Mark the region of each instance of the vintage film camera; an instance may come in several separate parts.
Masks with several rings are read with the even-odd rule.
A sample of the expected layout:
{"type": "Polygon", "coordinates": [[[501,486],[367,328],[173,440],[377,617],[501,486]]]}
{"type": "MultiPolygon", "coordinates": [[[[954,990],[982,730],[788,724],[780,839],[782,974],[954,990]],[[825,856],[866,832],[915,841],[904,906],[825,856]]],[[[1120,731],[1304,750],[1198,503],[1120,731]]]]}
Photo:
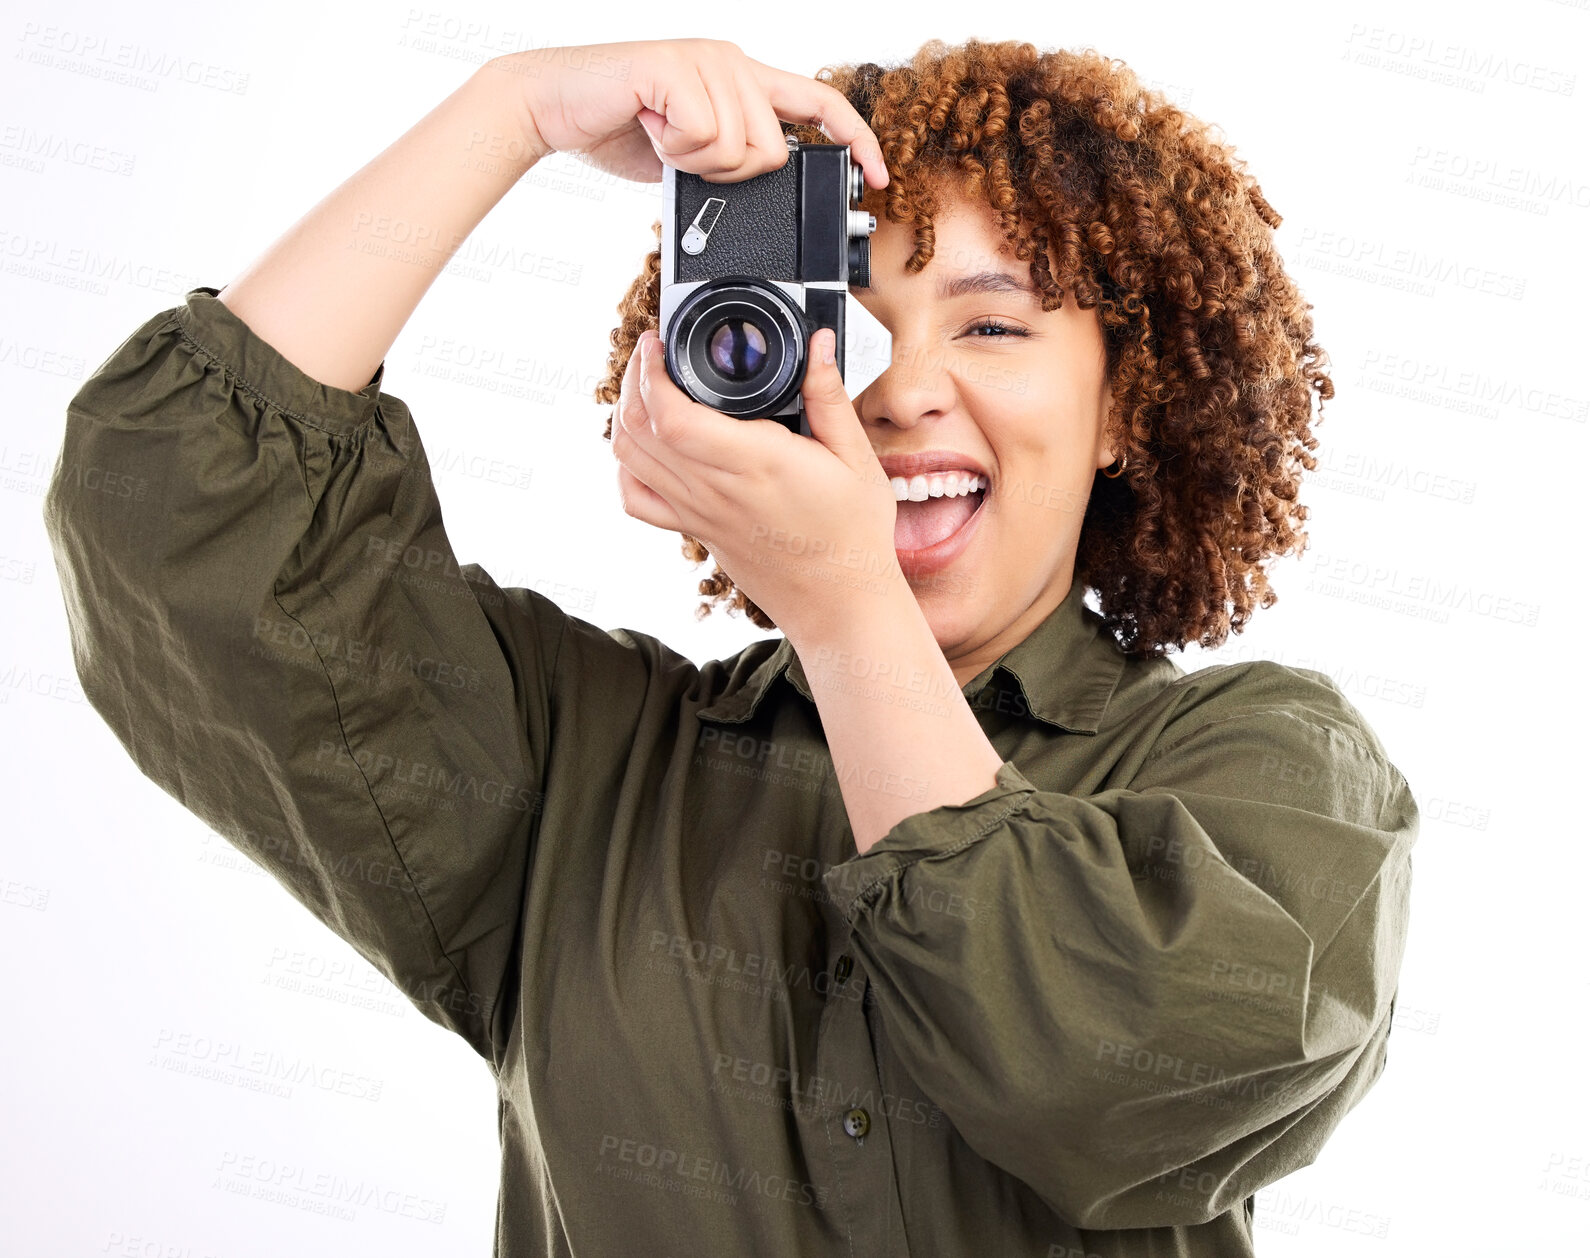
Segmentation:
{"type": "Polygon", "coordinates": [[[864,193],[863,171],[843,144],[803,144],[786,135],[790,156],[784,167],[735,183],[714,183],[664,164],[659,329],[670,379],[694,401],[739,418],[770,418],[804,436],[811,436],[801,395],[811,335],[824,326],[835,330],[836,364],[850,388],[854,382],[846,372],[848,287],[870,287],[870,236],[876,228],[875,217],[856,208],[864,193]]]}

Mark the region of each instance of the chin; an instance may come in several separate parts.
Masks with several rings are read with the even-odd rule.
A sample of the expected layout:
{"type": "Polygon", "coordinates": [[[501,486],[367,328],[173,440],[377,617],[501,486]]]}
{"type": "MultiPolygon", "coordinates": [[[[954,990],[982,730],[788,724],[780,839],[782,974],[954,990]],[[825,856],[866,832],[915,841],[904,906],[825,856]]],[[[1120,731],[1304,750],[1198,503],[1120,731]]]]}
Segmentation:
{"type": "Polygon", "coordinates": [[[913,591],[918,604],[941,647],[957,644],[964,640],[974,626],[978,607],[982,602],[973,593],[941,585],[913,591]]]}

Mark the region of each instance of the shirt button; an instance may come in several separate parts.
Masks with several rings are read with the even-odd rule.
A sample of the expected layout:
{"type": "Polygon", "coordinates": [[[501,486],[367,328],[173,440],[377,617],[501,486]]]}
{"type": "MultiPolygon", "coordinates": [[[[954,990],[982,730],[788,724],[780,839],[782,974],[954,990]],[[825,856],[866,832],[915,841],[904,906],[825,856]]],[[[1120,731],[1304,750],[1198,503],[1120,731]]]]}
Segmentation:
{"type": "Polygon", "coordinates": [[[843,1118],[843,1128],[847,1134],[858,1140],[864,1138],[870,1127],[870,1119],[866,1110],[862,1108],[853,1108],[846,1112],[843,1118]]]}
{"type": "Polygon", "coordinates": [[[847,980],[853,970],[853,959],[846,953],[838,959],[833,970],[835,981],[841,985],[847,980]]]}

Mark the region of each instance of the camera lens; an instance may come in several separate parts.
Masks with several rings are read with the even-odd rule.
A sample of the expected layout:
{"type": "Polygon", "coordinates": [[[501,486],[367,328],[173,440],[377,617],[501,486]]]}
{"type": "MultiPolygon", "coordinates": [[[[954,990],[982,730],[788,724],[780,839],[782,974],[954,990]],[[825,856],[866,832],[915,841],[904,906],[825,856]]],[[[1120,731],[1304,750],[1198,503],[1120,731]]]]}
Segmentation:
{"type": "Polygon", "coordinates": [[[805,372],[806,343],[812,329],[803,308],[774,281],[736,273],[703,282],[683,299],[664,333],[665,356],[672,379],[694,400],[739,418],[776,417],[798,395],[805,372]]]}
{"type": "Polygon", "coordinates": [[[712,364],[724,378],[738,382],[750,380],[763,370],[767,359],[767,341],[758,327],[752,322],[742,319],[728,319],[720,322],[708,340],[708,351],[712,364]]]}

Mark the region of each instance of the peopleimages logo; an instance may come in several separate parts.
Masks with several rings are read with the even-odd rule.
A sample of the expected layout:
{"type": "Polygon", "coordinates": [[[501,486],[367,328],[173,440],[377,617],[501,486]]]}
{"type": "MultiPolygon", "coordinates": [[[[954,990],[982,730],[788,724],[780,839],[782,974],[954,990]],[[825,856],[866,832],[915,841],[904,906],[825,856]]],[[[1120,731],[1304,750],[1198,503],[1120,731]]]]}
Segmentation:
{"type": "Polygon", "coordinates": [[[353,1178],[333,1172],[318,1171],[291,1162],[228,1150],[221,1155],[218,1169],[221,1174],[212,1187],[303,1210],[354,1221],[353,1207],[369,1207],[391,1216],[435,1224],[444,1223],[448,1204],[360,1177],[353,1178]]]}
{"type": "Polygon", "coordinates": [[[1358,560],[1350,556],[1311,551],[1306,589],[1359,601],[1445,623],[1454,611],[1532,628],[1538,624],[1541,604],[1476,587],[1463,580],[1448,581],[1428,574],[1405,571],[1398,567],[1358,560]]]}
{"type": "Polygon", "coordinates": [[[155,1054],[147,1064],[182,1074],[245,1086],[250,1090],[271,1092],[286,1097],[294,1085],[306,1085],[322,1091],[377,1103],[381,1097],[384,1081],[295,1055],[284,1055],[265,1047],[247,1047],[234,1041],[169,1029],[161,1029],[154,1044],[155,1054]]]}
{"type": "Polygon", "coordinates": [[[247,91],[250,75],[230,68],[96,33],[29,21],[24,24],[14,59],[49,68],[58,69],[147,91],[157,91],[163,81],[174,80],[239,96],[247,91]]]}
{"type": "Polygon", "coordinates": [[[367,748],[351,752],[346,743],[323,739],[318,746],[315,760],[345,767],[355,765],[365,780],[380,784],[413,786],[433,795],[459,800],[469,799],[518,811],[538,811],[543,796],[527,786],[515,786],[490,779],[481,779],[470,773],[367,748]]]}
{"type": "Polygon", "coordinates": [[[1465,46],[1436,35],[1354,23],[1347,37],[1343,58],[1360,65],[1481,94],[1493,83],[1502,83],[1555,95],[1572,96],[1576,87],[1576,75],[1493,50],[1465,46]]]}
{"type": "Polygon", "coordinates": [[[739,1193],[774,1201],[822,1207],[827,1203],[827,1188],[779,1175],[766,1173],[749,1166],[736,1167],[710,1155],[664,1146],[614,1134],[601,1135],[598,1170],[615,1178],[632,1179],[657,1187],[674,1188],[667,1178],[674,1179],[679,1189],[689,1185],[703,1191],[732,1189],[736,1196],[727,1196],[726,1204],[734,1204],[739,1193]],[[618,1173],[622,1166],[652,1173],[651,1177],[618,1173]]]}
{"type": "Polygon", "coordinates": [[[1517,301],[1524,296],[1527,284],[1524,277],[1487,267],[1468,259],[1430,253],[1417,248],[1341,232],[1306,228],[1299,237],[1297,261],[1300,265],[1425,296],[1434,296],[1439,285],[1517,301]]]}

